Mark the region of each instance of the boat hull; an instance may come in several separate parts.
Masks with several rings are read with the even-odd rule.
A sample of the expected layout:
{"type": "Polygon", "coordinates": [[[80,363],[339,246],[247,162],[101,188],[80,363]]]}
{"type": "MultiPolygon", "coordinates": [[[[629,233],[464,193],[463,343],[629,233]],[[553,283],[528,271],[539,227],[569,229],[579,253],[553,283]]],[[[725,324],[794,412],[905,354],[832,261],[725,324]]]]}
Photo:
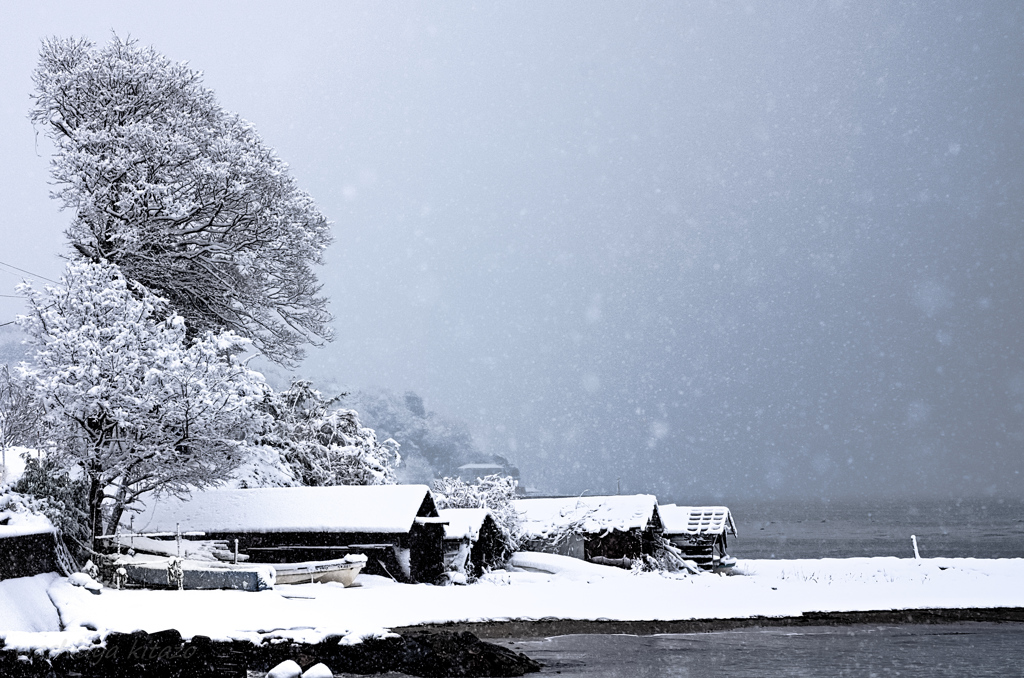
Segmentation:
{"type": "Polygon", "coordinates": [[[304,563],[274,564],[276,572],[276,584],[299,584],[335,582],[349,588],[353,583],[356,577],[365,565],[365,561],[350,562],[344,561],[312,561],[304,563]]]}

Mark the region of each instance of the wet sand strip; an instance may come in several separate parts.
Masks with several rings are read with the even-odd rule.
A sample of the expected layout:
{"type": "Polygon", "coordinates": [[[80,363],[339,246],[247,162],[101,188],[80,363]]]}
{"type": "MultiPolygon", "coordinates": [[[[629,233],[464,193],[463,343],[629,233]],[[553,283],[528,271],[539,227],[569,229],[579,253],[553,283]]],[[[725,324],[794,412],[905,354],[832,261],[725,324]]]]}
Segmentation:
{"type": "Polygon", "coordinates": [[[494,622],[448,623],[393,628],[393,632],[400,634],[427,631],[469,632],[482,639],[526,638],[581,634],[618,634],[641,635],[703,633],[755,627],[874,625],[911,624],[939,624],[961,622],[1024,622],[1024,607],[1000,607],[996,608],[942,608],[845,612],[808,612],[799,616],[779,617],[754,617],[730,619],[700,619],[660,621],[572,620],[551,618],[494,622]]]}

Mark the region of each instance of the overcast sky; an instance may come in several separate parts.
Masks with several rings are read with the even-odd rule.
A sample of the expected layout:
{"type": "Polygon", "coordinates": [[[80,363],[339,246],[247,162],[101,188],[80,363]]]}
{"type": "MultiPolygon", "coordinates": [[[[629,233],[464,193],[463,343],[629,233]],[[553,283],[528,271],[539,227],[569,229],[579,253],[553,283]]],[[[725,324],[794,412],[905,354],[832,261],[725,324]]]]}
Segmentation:
{"type": "MultiPolygon", "coordinates": [[[[649,491],[668,501],[915,494],[1020,496],[1024,490],[1024,241],[1024,3],[536,3],[250,3],[39,3],[4,6],[0,40],[0,261],[53,279],[60,275],[67,215],[48,196],[48,146],[27,121],[31,77],[41,37],[77,35],[105,43],[113,29],[201,70],[224,106],[252,121],[334,223],[335,241],[322,274],[337,320],[337,341],[312,355],[301,371],[323,384],[415,390],[433,410],[467,421],[484,449],[516,460],[528,485],[560,492],[649,491]]],[[[21,301],[0,297],[1,321],[21,312],[21,301]]],[[[0,272],[0,294],[12,294],[21,273],[0,272]]]]}

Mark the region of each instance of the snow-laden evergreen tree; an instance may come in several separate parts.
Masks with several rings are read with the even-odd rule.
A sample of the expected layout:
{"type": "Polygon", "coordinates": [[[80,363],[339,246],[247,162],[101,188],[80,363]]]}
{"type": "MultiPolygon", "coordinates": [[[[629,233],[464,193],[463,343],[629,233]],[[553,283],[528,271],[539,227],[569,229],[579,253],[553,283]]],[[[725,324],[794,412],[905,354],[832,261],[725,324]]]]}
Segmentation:
{"type": "Polygon", "coordinates": [[[252,340],[256,348],[275,361],[291,365],[303,356],[302,344],[330,338],[330,316],[312,265],[322,263],[322,253],[331,241],[328,223],[309,196],[298,188],[284,163],[265,145],[251,124],[221,108],[212,91],[203,86],[201,74],[133,41],[114,38],[100,49],[86,39],[51,39],[44,42],[35,76],[33,123],[42,126],[56,147],[51,172],[57,188],[54,194],[75,216],[66,232],[75,254],[91,261],[117,264],[125,276],[168,299],[173,310],[184,318],[190,337],[229,329],[252,340]]]}
{"type": "Polygon", "coordinates": [[[46,454],[47,464],[85,480],[85,526],[92,539],[113,530],[126,508],[143,492],[183,492],[221,481],[241,460],[241,444],[264,431],[267,417],[258,409],[267,391],[262,376],[246,367],[236,357],[250,343],[230,331],[187,338],[184,318],[169,311],[168,303],[139,284],[127,281],[115,266],[72,261],[60,283],[40,291],[27,284],[19,286],[30,302],[30,313],[18,319],[35,351],[33,363],[21,368],[44,412],[44,437],[50,440],[46,454]]]}
{"type": "Polygon", "coordinates": [[[379,442],[373,429],[362,426],[357,413],[349,409],[331,409],[340,397],[325,399],[308,380],[295,380],[288,390],[269,394],[263,406],[273,421],[271,432],[263,440],[264,445],[279,449],[283,457],[303,485],[380,485],[396,483],[395,469],[401,462],[398,443],[391,439],[379,442]]]}

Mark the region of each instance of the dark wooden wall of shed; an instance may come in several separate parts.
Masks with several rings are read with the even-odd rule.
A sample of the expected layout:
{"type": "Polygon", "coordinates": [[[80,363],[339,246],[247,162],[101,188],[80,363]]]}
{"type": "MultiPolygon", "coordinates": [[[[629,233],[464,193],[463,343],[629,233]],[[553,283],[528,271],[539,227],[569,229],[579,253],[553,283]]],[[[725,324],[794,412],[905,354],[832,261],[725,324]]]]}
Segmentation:
{"type": "Polygon", "coordinates": [[[34,576],[41,573],[61,571],[56,554],[56,535],[50,531],[45,533],[29,534],[0,538],[0,580],[21,577],[34,576]]]}
{"type": "Polygon", "coordinates": [[[613,530],[606,534],[587,534],[585,540],[585,559],[590,560],[596,556],[614,559],[625,557],[630,558],[636,558],[642,553],[643,542],[639,529],[634,528],[627,531],[613,530]]]}
{"type": "Polygon", "coordinates": [[[413,581],[431,583],[436,581],[444,571],[444,549],[443,545],[444,525],[431,523],[429,524],[415,524],[409,535],[410,561],[411,577],[413,581]]]}
{"type": "Polygon", "coordinates": [[[250,556],[249,562],[270,564],[335,559],[350,554],[360,553],[369,557],[363,573],[384,576],[405,581],[402,569],[395,555],[395,551],[404,535],[387,533],[282,532],[278,533],[208,533],[204,539],[227,541],[229,550],[234,549],[234,540],[238,539],[239,552],[250,556]],[[364,548],[351,545],[381,544],[383,548],[364,548]]]}
{"type": "Polygon", "coordinates": [[[229,551],[237,538],[239,551],[250,555],[251,561],[268,563],[295,562],[302,560],[319,560],[342,557],[348,553],[355,553],[360,551],[349,546],[353,544],[380,544],[397,545],[401,535],[388,533],[312,532],[285,532],[251,533],[241,532],[237,533],[207,533],[202,539],[227,541],[229,551]],[[296,554],[302,554],[303,558],[298,558],[296,554]]]}
{"type": "Polygon", "coordinates": [[[631,559],[639,557],[643,554],[652,555],[656,553],[660,530],[649,527],[642,531],[638,528],[632,528],[628,531],[614,530],[606,534],[588,534],[585,538],[585,559],[590,560],[595,556],[599,556],[615,559],[626,557],[631,559]]]}
{"type": "Polygon", "coordinates": [[[506,552],[505,543],[500,531],[492,519],[486,519],[482,524],[478,538],[471,546],[470,558],[473,568],[473,575],[479,576],[485,572],[503,566],[511,554],[506,552]]]}

